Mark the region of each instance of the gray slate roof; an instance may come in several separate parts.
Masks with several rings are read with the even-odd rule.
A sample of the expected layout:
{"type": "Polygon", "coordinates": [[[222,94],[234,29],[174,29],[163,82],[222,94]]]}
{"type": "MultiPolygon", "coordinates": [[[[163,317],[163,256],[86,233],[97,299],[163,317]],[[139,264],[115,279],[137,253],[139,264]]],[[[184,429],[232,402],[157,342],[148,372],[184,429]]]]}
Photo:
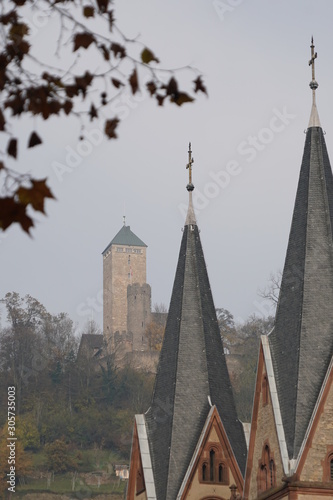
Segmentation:
{"type": "Polygon", "coordinates": [[[303,157],[281,287],[274,328],[269,339],[283,424],[287,443],[289,458],[296,458],[301,446],[333,352],[333,255],[332,238],[333,216],[333,178],[322,129],[318,126],[311,126],[307,131],[303,157]]]}
{"type": "Polygon", "coordinates": [[[210,409],[208,395],[217,407],[241,471],[244,475],[246,456],[246,444],[242,425],[237,416],[228,372],[213,301],[198,229],[192,216],[190,222],[184,229],[163,344],[160,357],[151,407],[145,415],[157,497],[158,500],[175,499],[187,470],[210,409]]]}
{"type": "Polygon", "coordinates": [[[136,246],[147,247],[147,245],[131,231],[130,226],[126,226],[124,225],[111,241],[102,253],[103,255],[111,246],[112,245],[117,245],[136,246]]]}

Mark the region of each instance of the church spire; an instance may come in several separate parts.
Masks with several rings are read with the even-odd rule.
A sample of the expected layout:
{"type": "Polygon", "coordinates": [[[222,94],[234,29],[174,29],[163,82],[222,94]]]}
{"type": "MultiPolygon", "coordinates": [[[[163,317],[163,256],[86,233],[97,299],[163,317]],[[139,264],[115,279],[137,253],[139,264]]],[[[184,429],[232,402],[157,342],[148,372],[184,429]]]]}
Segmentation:
{"type": "Polygon", "coordinates": [[[332,335],[333,315],[333,178],[323,132],[318,117],[315,100],[315,91],[318,85],[315,79],[314,63],[317,56],[312,40],[311,51],[312,79],[310,86],[313,92],[313,100],[311,116],[306,138],[287,251],[274,327],[269,339],[281,412],[289,458],[297,458],[329,365],[333,351],[333,339],[332,335]]]}
{"type": "Polygon", "coordinates": [[[192,193],[194,189],[194,186],[192,182],[192,166],[194,162],[194,158],[192,156],[191,141],[189,144],[188,156],[189,154],[188,161],[188,162],[185,168],[189,170],[189,182],[186,187],[189,193],[189,202],[187,215],[185,223],[185,226],[190,225],[197,225],[196,221],[195,214],[193,206],[192,193]]]}
{"type": "Polygon", "coordinates": [[[312,79],[309,85],[312,91],[312,106],[310,118],[309,123],[309,127],[321,127],[320,122],[316,104],[316,89],[318,88],[318,84],[315,78],[315,60],[317,57],[317,52],[313,51],[315,47],[313,41],[313,36],[311,39],[311,58],[308,65],[312,67],[312,79]]]}

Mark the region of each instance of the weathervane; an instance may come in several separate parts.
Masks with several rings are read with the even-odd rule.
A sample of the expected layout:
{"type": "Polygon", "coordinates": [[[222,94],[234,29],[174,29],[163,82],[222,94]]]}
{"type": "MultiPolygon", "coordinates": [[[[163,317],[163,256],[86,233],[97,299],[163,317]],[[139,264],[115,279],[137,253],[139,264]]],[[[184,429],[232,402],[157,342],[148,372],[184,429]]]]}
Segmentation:
{"type": "Polygon", "coordinates": [[[309,85],[312,90],[313,94],[313,102],[315,102],[315,91],[318,87],[318,84],[316,80],[315,79],[315,60],[317,57],[317,52],[314,52],[314,48],[313,37],[311,39],[311,58],[309,62],[309,67],[311,64],[312,68],[312,80],[309,85]]]}
{"type": "Polygon", "coordinates": [[[188,191],[192,191],[194,190],[194,186],[192,183],[192,165],[194,162],[194,158],[192,157],[191,142],[189,144],[189,148],[188,152],[189,156],[189,160],[185,168],[189,170],[189,182],[187,186],[186,187],[188,191]]]}

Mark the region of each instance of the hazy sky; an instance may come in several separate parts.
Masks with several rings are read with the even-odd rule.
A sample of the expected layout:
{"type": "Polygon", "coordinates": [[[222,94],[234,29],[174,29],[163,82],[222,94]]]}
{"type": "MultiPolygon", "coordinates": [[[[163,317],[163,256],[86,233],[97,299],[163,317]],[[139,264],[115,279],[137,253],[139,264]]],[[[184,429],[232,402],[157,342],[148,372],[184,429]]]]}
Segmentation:
{"type": "MultiPolygon", "coordinates": [[[[185,188],[188,181],[186,169],[188,142],[192,142],[194,159],[193,178],[197,198],[198,222],[215,304],[230,310],[238,321],[252,313],[261,314],[267,309],[257,294],[258,288],[264,287],[271,273],[283,267],[305,137],[311,107],[310,72],[310,38],[314,36],[318,58],[316,62],[317,102],[330,156],[333,157],[333,100],[332,29],[333,5],[331,1],[287,0],[272,1],[262,0],[171,0],[167,2],[130,0],[115,3],[117,23],[128,36],[137,36],[153,50],[166,68],[190,64],[201,70],[210,97],[200,95],[195,103],[178,108],[169,104],[160,109],[145,94],[135,100],[128,95],[118,105],[123,117],[117,142],[104,139],[63,176],[56,175],[55,162],[65,164],[68,151],[77,151],[80,125],[76,120],[56,119],[38,125],[37,129],[49,138],[47,144],[18,159],[17,166],[42,177],[48,176],[57,201],[47,202],[47,217],[40,217],[31,239],[16,226],[0,236],[1,267],[0,292],[16,291],[23,295],[28,293],[40,300],[51,313],[66,311],[81,327],[94,310],[94,319],[102,325],[102,252],[121,227],[125,203],[127,225],[148,245],[148,281],[152,287],[153,302],[169,304],[184,222],[183,207],[189,197],[185,188]]],[[[52,29],[52,20],[34,36],[34,42],[45,48],[52,29]]],[[[32,125],[23,121],[22,134],[32,125]]]]}

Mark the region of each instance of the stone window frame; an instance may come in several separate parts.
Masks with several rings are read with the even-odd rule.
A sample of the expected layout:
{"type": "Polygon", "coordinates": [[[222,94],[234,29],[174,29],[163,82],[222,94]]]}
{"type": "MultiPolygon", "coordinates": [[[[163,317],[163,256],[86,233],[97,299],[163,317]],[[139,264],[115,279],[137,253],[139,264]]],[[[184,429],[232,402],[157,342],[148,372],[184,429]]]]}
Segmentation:
{"type": "Polygon", "coordinates": [[[332,445],[327,447],[327,453],[325,458],[323,462],[322,461],[323,469],[323,481],[326,482],[333,482],[333,447],[332,445]]]}
{"type": "Polygon", "coordinates": [[[276,486],[276,467],[274,457],[274,452],[272,452],[268,440],[266,440],[263,445],[261,458],[259,459],[258,463],[257,484],[258,494],[262,493],[276,486]]]}
{"type": "Polygon", "coordinates": [[[204,484],[227,485],[229,484],[229,470],[227,466],[226,462],[223,456],[221,447],[219,445],[210,443],[206,448],[205,452],[205,457],[201,460],[199,468],[199,482],[204,484]],[[211,455],[212,451],[214,453],[213,474],[213,480],[211,474],[211,455]],[[219,481],[220,476],[219,471],[222,466],[222,481],[219,481]]]}

